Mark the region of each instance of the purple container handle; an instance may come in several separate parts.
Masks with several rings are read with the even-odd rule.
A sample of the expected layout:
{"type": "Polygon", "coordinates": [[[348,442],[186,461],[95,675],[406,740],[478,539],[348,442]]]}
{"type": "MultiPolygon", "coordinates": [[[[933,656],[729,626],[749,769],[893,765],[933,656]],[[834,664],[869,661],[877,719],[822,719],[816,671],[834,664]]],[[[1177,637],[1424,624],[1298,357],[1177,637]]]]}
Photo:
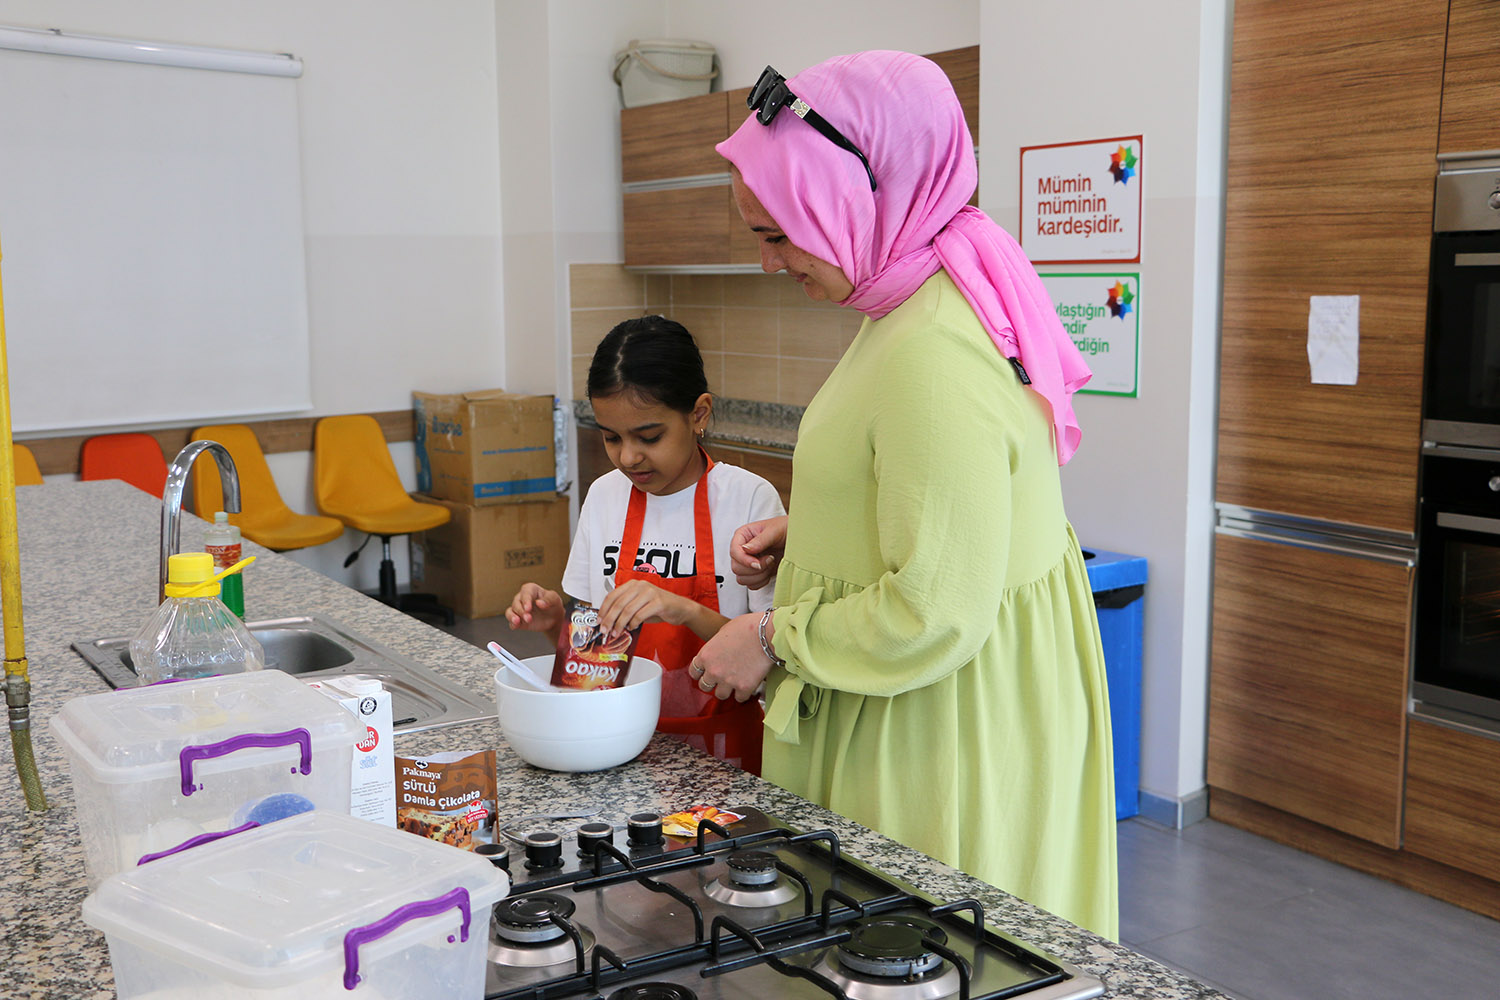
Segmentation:
{"type": "Polygon", "coordinates": [[[471,919],[470,899],[467,889],[461,886],[433,899],[405,904],[378,921],[349,930],[344,939],[345,970],[343,980],[345,990],[353,990],[361,980],[358,974],[358,949],[361,945],[385,936],[402,924],[414,919],[436,915],[456,905],[462,914],[461,941],[467,941],[471,919]]]}
{"type": "Polygon", "coordinates": [[[256,821],[249,821],[238,827],[223,831],[207,833],[195,836],[172,848],[162,851],[144,855],[135,863],[139,866],[197,846],[255,828],[261,825],[256,821]]]}
{"type": "Polygon", "coordinates": [[[274,747],[296,743],[301,747],[300,772],[305,775],[310,774],[312,767],[311,735],[306,728],[296,728],[282,733],[245,734],[207,745],[185,747],[180,753],[181,788],[183,796],[191,796],[196,789],[193,779],[194,761],[222,756],[250,747],[274,747]]]}

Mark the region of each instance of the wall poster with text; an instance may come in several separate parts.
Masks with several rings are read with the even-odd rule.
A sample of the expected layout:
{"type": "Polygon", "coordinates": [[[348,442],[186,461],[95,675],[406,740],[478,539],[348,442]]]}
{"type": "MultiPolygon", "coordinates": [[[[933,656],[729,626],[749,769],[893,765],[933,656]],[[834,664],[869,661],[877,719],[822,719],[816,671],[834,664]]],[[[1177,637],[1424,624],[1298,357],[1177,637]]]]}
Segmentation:
{"type": "Polygon", "coordinates": [[[1141,227],[1143,135],[1025,147],[1020,149],[1020,245],[1034,264],[1139,263],[1141,254],[1141,227]]]}
{"type": "Polygon", "coordinates": [[[1057,273],[1040,275],[1065,330],[1081,352],[1093,373],[1093,377],[1080,392],[1085,393],[1134,397],[1138,396],[1140,279],[1138,272],[1110,272],[1106,273],[1057,273]]]}

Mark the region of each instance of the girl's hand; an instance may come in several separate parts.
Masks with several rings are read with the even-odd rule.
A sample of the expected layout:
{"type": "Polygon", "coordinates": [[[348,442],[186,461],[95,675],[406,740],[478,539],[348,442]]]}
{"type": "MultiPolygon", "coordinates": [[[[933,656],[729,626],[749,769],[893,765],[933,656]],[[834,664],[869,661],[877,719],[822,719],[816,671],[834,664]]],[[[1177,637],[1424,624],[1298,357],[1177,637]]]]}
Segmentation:
{"type": "Polygon", "coordinates": [[[600,627],[608,634],[628,631],[648,622],[660,622],[675,625],[685,625],[695,605],[691,600],[667,592],[644,580],[634,579],[617,586],[606,595],[599,608],[600,627]]]}
{"type": "Polygon", "coordinates": [[[755,695],[769,672],[772,665],[759,644],[758,627],[761,614],[753,612],[730,619],[699,651],[688,668],[689,675],[698,681],[700,689],[713,693],[720,701],[732,696],[741,703],[755,695]]]}
{"type": "Polygon", "coordinates": [[[564,601],[557,592],[548,590],[533,582],[527,582],[520,588],[505,613],[511,630],[520,630],[556,633],[563,623],[564,611],[564,601]]]}
{"type": "Polygon", "coordinates": [[[776,565],[783,556],[786,538],[787,516],[782,516],[749,523],[738,528],[732,538],[730,548],[731,567],[738,582],[749,589],[759,589],[774,579],[776,565]]]}

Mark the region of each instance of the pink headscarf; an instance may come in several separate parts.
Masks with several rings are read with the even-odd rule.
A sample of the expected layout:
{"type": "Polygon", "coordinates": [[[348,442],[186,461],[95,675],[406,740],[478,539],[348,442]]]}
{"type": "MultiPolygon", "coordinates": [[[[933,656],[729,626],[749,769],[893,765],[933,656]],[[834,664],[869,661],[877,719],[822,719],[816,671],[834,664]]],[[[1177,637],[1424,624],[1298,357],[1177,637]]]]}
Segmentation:
{"type": "Polygon", "coordinates": [[[1035,389],[1051,407],[1060,466],[1072,457],[1082,436],[1070,398],[1092,376],[1082,356],[1063,329],[1041,280],[1015,240],[984,213],[967,204],[978,183],[972,140],[952,86],[943,71],[926,58],[902,52],[871,51],[829,59],[787,80],[789,88],[865,153],[879,188],[873,193],[861,162],[784,108],[769,127],[761,125],[753,113],[733,135],[715,148],[739,170],[743,180],[794,245],[823,260],[836,263],[855,288],[842,304],[879,319],[900,304],[941,268],[947,270],[1005,358],[1018,358],[1035,389]]]}

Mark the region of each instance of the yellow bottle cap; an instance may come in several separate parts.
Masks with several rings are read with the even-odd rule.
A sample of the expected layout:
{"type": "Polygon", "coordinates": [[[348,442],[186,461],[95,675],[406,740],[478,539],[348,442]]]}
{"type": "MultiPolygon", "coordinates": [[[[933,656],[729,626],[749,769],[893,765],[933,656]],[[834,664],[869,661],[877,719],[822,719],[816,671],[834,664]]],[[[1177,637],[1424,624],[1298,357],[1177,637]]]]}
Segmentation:
{"type": "Polygon", "coordinates": [[[217,582],[207,583],[216,575],[212,556],[206,552],[190,552],[171,555],[168,562],[168,582],[164,590],[166,597],[201,596],[217,596],[221,589],[217,582]]]}

